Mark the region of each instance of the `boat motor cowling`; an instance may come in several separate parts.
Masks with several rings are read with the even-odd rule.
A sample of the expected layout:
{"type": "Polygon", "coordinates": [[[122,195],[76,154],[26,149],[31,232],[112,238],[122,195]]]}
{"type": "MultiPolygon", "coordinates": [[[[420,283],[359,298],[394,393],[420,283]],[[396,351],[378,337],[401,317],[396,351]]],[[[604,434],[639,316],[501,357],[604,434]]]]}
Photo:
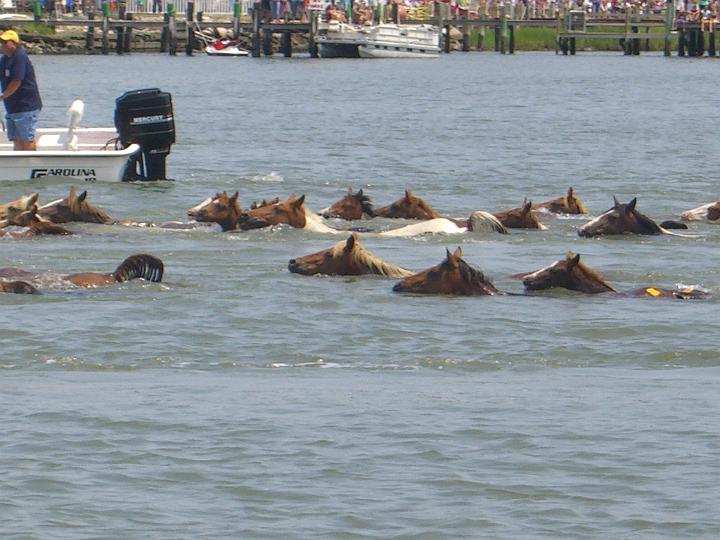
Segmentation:
{"type": "Polygon", "coordinates": [[[175,140],[175,126],[171,94],[155,88],[130,91],[117,98],[114,120],[121,144],[126,147],[133,143],[138,144],[142,149],[135,158],[129,162],[124,178],[126,180],[166,180],[166,159],[175,140]]]}

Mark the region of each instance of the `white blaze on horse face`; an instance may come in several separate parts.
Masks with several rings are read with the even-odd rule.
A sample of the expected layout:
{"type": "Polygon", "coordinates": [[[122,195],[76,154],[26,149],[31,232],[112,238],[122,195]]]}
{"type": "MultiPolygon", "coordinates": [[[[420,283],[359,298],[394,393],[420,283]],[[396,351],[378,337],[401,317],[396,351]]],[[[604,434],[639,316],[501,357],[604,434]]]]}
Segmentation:
{"type": "Polygon", "coordinates": [[[197,205],[189,209],[188,212],[189,215],[193,215],[200,211],[202,209],[209,205],[214,199],[211,197],[207,198],[197,205]]]}
{"type": "Polygon", "coordinates": [[[593,226],[597,223],[604,217],[612,212],[613,212],[614,208],[609,210],[597,217],[592,220],[581,226],[579,230],[583,230],[589,228],[593,226]]]}
{"type": "Polygon", "coordinates": [[[57,205],[63,201],[63,199],[57,199],[40,207],[39,210],[50,208],[57,205]]]}
{"type": "Polygon", "coordinates": [[[560,264],[560,261],[556,261],[550,265],[531,273],[524,276],[523,277],[524,280],[528,279],[532,279],[544,272],[552,270],[560,264]]]}

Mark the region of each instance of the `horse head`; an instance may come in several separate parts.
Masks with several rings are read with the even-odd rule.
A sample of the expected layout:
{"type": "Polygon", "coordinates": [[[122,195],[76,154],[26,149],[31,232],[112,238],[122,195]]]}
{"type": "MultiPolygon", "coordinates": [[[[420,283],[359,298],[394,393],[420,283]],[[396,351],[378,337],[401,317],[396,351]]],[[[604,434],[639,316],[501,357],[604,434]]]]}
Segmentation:
{"type": "Polygon", "coordinates": [[[298,198],[295,194],[291,194],[289,198],[284,201],[250,210],[243,216],[243,220],[241,224],[241,229],[254,229],[277,225],[286,224],[296,228],[305,228],[307,221],[305,207],[304,208],[305,194],[298,198]]]}
{"type": "Polygon", "coordinates": [[[0,292],[6,293],[25,294],[40,294],[36,288],[30,284],[24,281],[10,281],[0,280],[0,292]]]}
{"type": "Polygon", "coordinates": [[[290,272],[306,275],[359,275],[372,274],[390,277],[405,277],[413,274],[413,272],[392,264],[384,262],[362,246],[356,233],[352,233],[348,239],[341,241],[329,248],[301,257],[289,260],[288,267],[290,272]]]}
{"type": "Polygon", "coordinates": [[[648,235],[655,235],[662,234],[663,230],[651,219],[636,210],[637,199],[634,198],[626,204],[621,204],[615,196],[614,199],[614,206],[610,209],[601,215],[580,227],[577,232],[580,236],[587,237],[592,237],[604,235],[615,235],[629,233],[648,235]]]}
{"type": "Polygon", "coordinates": [[[362,189],[355,193],[349,188],[347,194],[341,199],[334,203],[329,207],[319,212],[325,218],[337,218],[347,220],[359,220],[365,214],[373,218],[375,214],[370,197],[364,194],[362,189]]]}
{"type": "Polygon", "coordinates": [[[532,203],[526,199],[520,207],[501,212],[493,213],[494,216],[507,228],[530,229],[537,229],[544,230],[546,228],[532,211],[532,203]]]}
{"type": "Polygon", "coordinates": [[[32,193],[9,203],[1,204],[0,207],[0,219],[4,219],[7,218],[8,209],[13,208],[22,211],[24,211],[30,208],[37,203],[39,195],[36,191],[32,193]]]}
{"type": "Polygon", "coordinates": [[[28,210],[21,211],[12,207],[8,208],[8,216],[7,220],[9,224],[22,227],[27,227],[29,230],[20,237],[42,235],[69,235],[74,234],[60,225],[54,223],[39,216],[37,204],[28,210]]]}
{"type": "Polygon", "coordinates": [[[536,208],[544,208],[553,213],[564,214],[584,214],[588,213],[587,209],[581,200],[575,195],[572,187],[569,187],[567,193],[561,197],[535,205],[536,208]]]}
{"type": "Polygon", "coordinates": [[[525,289],[531,291],[535,291],[558,287],[581,292],[588,293],[615,292],[614,288],[610,286],[600,274],[588,267],[580,261],[580,255],[569,252],[565,259],[558,260],[550,265],[536,271],[516,276],[522,278],[525,289]]]}
{"type": "Polygon", "coordinates": [[[465,296],[478,295],[492,295],[498,292],[491,282],[486,278],[482,272],[470,266],[461,258],[462,252],[459,246],[453,254],[446,248],[446,259],[441,263],[426,270],[407,277],[403,279],[393,287],[393,291],[398,292],[430,294],[461,295],[465,296]]]}
{"type": "Polygon", "coordinates": [[[54,223],[65,223],[73,221],[108,224],[114,220],[103,210],[98,207],[91,205],[87,202],[87,191],[82,191],[79,195],[75,193],[75,188],[71,187],[69,194],[64,198],[52,202],[40,207],[38,215],[54,223]]]}
{"type": "Polygon", "coordinates": [[[238,201],[239,196],[239,192],[235,192],[234,196],[228,196],[227,192],[215,193],[215,196],[206,199],[197,205],[187,210],[188,216],[193,218],[200,222],[205,222],[218,223],[221,227],[223,231],[233,230],[238,228],[238,224],[241,213],[238,201]]]}
{"type": "Polygon", "coordinates": [[[405,190],[405,195],[401,198],[389,205],[378,209],[374,212],[376,217],[413,219],[426,220],[437,218],[441,216],[427,203],[422,199],[413,195],[409,190],[405,190]]]}

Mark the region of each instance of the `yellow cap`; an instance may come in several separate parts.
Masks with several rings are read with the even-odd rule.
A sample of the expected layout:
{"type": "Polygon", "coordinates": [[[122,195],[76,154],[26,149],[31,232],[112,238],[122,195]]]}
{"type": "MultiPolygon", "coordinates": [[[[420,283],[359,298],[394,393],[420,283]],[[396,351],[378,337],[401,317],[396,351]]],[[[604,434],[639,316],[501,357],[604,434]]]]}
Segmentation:
{"type": "Polygon", "coordinates": [[[18,44],[20,40],[18,34],[13,30],[6,30],[1,34],[0,35],[0,41],[12,41],[18,44]]]}

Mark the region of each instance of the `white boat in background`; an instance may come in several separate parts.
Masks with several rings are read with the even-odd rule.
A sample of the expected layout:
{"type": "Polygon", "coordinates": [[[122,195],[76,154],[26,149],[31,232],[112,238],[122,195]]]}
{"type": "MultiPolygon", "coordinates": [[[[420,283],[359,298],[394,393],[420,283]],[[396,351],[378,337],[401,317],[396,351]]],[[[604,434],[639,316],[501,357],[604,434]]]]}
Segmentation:
{"type": "Polygon", "coordinates": [[[425,24],[414,25],[380,24],[370,28],[366,41],[358,47],[358,53],[361,58],[434,58],[440,55],[439,27],[425,24]]]}
{"type": "Polygon", "coordinates": [[[404,25],[387,23],[360,26],[330,21],[317,39],[321,57],[328,58],[334,57],[389,58],[437,58],[440,53],[440,33],[438,27],[426,24],[404,25]]]}
{"type": "Polygon", "coordinates": [[[116,100],[115,128],[79,128],[85,106],[81,100],[75,100],[67,111],[67,127],[57,128],[39,128],[36,132],[36,151],[15,151],[5,129],[0,134],[0,182],[11,181],[25,181],[37,179],[60,179],[75,182],[117,181],[128,180],[157,180],[165,178],[165,160],[175,139],[171,95],[155,88],[128,92],[116,100]]]}
{"type": "Polygon", "coordinates": [[[211,56],[219,56],[242,57],[249,56],[250,52],[248,50],[240,48],[238,42],[230,39],[217,39],[212,42],[207,44],[204,49],[206,53],[211,56]]]}

